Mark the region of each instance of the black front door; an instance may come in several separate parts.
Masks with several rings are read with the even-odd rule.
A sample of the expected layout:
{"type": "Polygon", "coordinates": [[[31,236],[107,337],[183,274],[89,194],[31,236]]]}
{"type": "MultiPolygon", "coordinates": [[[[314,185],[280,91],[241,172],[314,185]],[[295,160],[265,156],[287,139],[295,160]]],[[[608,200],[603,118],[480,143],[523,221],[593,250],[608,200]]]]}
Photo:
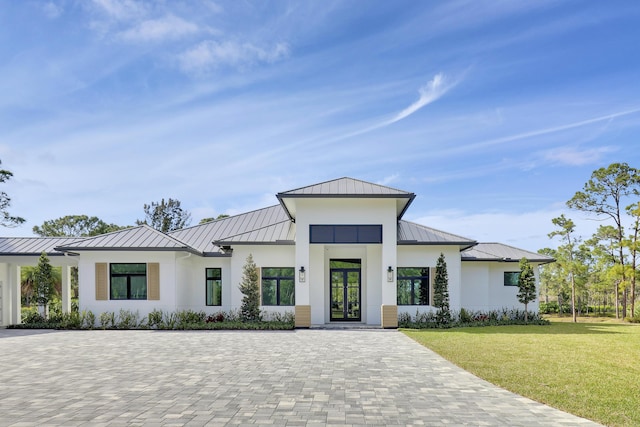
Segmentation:
{"type": "Polygon", "coordinates": [[[361,267],[360,260],[331,260],[330,277],[331,277],[330,290],[330,321],[361,321],[361,267]]]}

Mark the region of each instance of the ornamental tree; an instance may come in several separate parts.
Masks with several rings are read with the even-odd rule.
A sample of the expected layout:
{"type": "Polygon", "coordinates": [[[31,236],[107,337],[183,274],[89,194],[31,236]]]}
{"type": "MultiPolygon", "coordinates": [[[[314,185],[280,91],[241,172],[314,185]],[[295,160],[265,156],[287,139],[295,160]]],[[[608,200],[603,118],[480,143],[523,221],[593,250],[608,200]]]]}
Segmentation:
{"type": "Polygon", "coordinates": [[[444,253],[441,253],[437,261],[435,272],[434,285],[434,305],[437,309],[436,318],[437,323],[444,325],[448,325],[451,321],[451,315],[449,302],[448,281],[448,276],[444,253]]]}
{"type": "Polygon", "coordinates": [[[519,302],[524,304],[525,308],[525,322],[528,322],[528,303],[534,301],[536,298],[536,288],[535,277],[532,266],[524,256],[520,261],[519,265],[520,267],[520,272],[518,280],[518,292],[517,297],[519,302]]]}
{"type": "Polygon", "coordinates": [[[35,287],[34,292],[37,304],[43,307],[43,316],[47,318],[48,306],[49,302],[54,294],[54,278],[53,269],[45,252],[42,252],[39,258],[39,261],[34,273],[34,283],[35,287]]]}
{"type": "Polygon", "coordinates": [[[241,310],[241,316],[244,321],[256,321],[260,320],[260,310],[259,279],[258,270],[251,254],[250,253],[243,268],[243,275],[240,287],[243,297],[240,312],[241,310]]]}

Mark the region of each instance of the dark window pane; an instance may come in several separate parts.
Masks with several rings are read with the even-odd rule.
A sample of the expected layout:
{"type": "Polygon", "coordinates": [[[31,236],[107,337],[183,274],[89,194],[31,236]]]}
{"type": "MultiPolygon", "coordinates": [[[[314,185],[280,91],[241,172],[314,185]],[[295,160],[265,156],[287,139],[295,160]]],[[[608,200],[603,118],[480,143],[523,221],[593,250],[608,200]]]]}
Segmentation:
{"type": "Polygon", "coordinates": [[[335,225],[335,238],[334,243],[358,243],[358,226],[352,225],[335,225]]]}
{"type": "Polygon", "coordinates": [[[362,225],[358,227],[358,243],[382,243],[382,225],[362,225]]]}
{"type": "Polygon", "coordinates": [[[206,281],[206,305],[211,306],[221,306],[221,294],[222,288],[220,280],[212,280],[210,279],[206,281]]]}
{"type": "Polygon", "coordinates": [[[111,299],[117,300],[118,299],[127,299],[127,276],[121,277],[111,277],[111,299]]]}
{"type": "Polygon", "coordinates": [[[142,263],[133,264],[125,263],[119,263],[115,264],[111,264],[111,274],[146,274],[146,264],[142,263]]]}
{"type": "Polygon", "coordinates": [[[397,305],[411,305],[411,280],[398,279],[397,284],[397,305]]]}
{"type": "Polygon", "coordinates": [[[143,300],[147,299],[147,289],[146,276],[130,276],[130,299],[143,300]]]}
{"type": "Polygon", "coordinates": [[[310,243],[334,243],[334,227],[330,225],[310,225],[310,243]]]}
{"type": "Polygon", "coordinates": [[[277,280],[273,279],[263,279],[262,284],[262,305],[277,305],[276,290],[277,284],[277,280]]]}
{"type": "Polygon", "coordinates": [[[291,306],[295,305],[295,297],[294,299],[295,291],[295,284],[293,280],[285,279],[280,280],[280,305],[291,306]]]}
{"type": "Polygon", "coordinates": [[[209,279],[220,280],[221,278],[221,269],[219,268],[207,268],[206,271],[206,278],[209,279]]]}
{"type": "Polygon", "coordinates": [[[504,272],[504,286],[518,286],[519,274],[521,273],[517,272],[504,272]]]}

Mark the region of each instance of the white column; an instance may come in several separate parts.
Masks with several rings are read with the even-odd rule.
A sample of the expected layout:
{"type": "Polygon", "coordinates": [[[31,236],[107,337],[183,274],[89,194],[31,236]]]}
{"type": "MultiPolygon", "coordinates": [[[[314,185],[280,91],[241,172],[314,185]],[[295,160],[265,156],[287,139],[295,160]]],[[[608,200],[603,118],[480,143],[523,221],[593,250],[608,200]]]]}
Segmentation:
{"type": "Polygon", "coordinates": [[[21,323],[21,275],[21,270],[20,266],[10,265],[9,268],[10,304],[11,308],[10,312],[11,314],[10,324],[16,325],[21,323]]]}
{"type": "Polygon", "coordinates": [[[61,289],[62,287],[61,297],[62,313],[71,313],[71,267],[62,265],[61,270],[61,289]]]}

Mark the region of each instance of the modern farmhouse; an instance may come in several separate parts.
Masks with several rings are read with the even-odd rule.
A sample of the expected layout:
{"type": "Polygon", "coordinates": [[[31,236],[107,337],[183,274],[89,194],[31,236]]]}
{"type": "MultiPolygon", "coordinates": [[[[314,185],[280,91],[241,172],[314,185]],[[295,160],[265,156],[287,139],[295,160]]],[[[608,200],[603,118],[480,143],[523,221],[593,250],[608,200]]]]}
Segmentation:
{"type": "Polygon", "coordinates": [[[497,243],[482,243],[401,219],[414,199],[416,194],[351,178],[342,178],[279,193],[277,205],[164,234],[145,225],[90,238],[0,238],[0,325],[20,323],[20,266],[36,264],[41,251],[48,252],[52,265],[63,266],[63,310],[70,310],[70,267],[78,266],[80,309],[97,313],[125,309],[137,311],[144,316],[154,309],[174,311],[191,309],[210,313],[239,309],[242,297],[239,287],[246,258],[251,254],[260,271],[261,307],[264,311],[294,312],[297,328],[339,322],[356,322],[384,327],[396,327],[399,313],[432,310],[432,284],[437,258],[444,253],[448,272],[451,309],[487,310],[523,306],[516,301],[518,261],[525,256],[534,266],[553,261],[545,256],[497,243]]]}

